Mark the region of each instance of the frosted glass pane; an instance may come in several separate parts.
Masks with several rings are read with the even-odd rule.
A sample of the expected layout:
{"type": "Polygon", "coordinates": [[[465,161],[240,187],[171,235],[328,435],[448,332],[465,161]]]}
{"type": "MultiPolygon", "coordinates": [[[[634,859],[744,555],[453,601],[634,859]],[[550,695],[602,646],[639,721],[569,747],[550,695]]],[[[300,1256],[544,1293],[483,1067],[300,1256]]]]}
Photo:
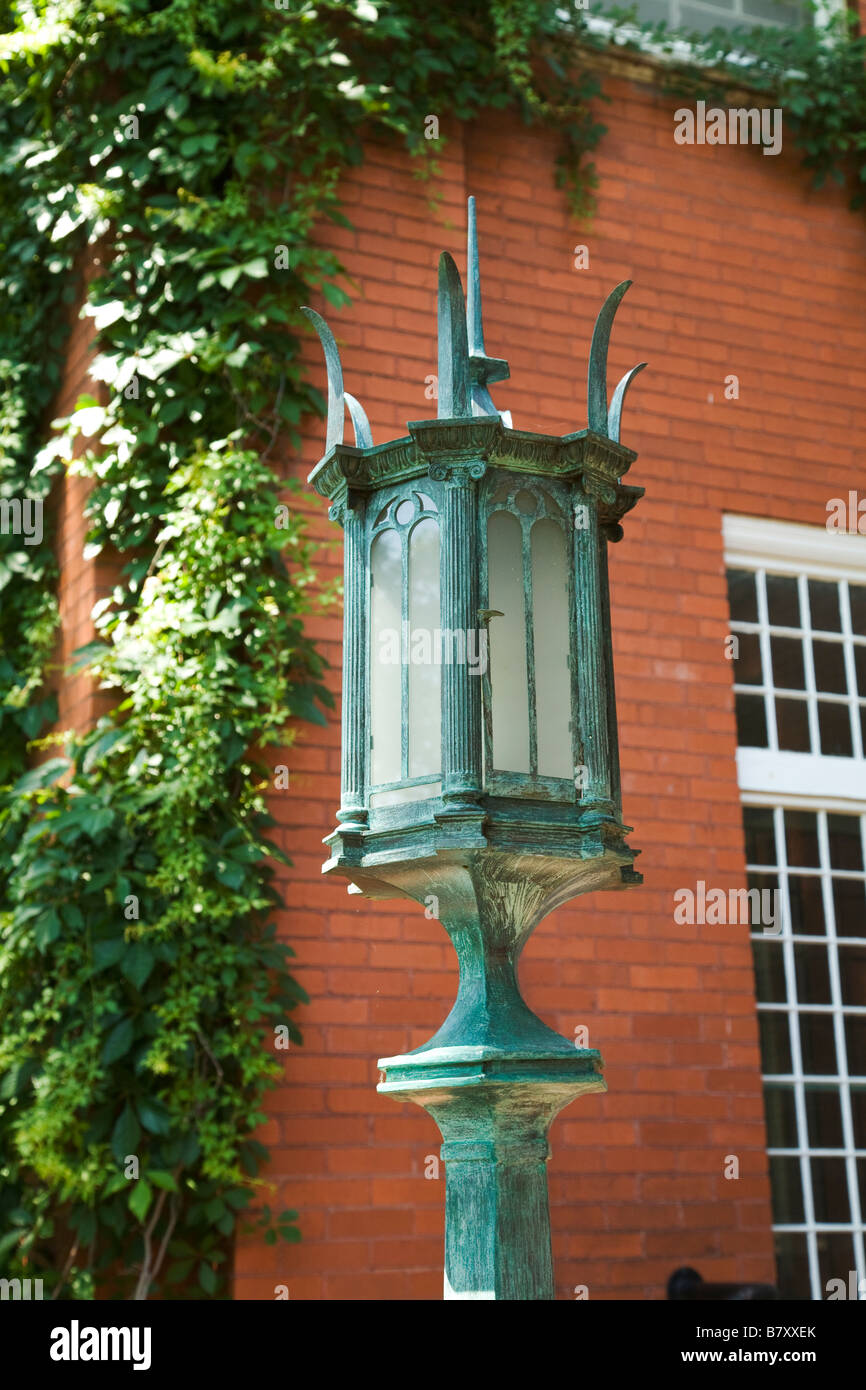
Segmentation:
{"type": "Polygon", "coordinates": [[[440,609],[439,526],[433,519],[423,519],[411,531],[408,550],[409,585],[409,776],[415,777],[441,772],[441,724],[439,642],[440,609]]]}
{"type": "Polygon", "coordinates": [[[391,806],[409,804],[441,796],[442,788],[441,782],[434,782],[398,787],[388,791],[372,793],[369,799],[370,809],[379,809],[391,806]]]}
{"type": "Polygon", "coordinates": [[[371,731],[373,741],[371,757],[371,785],[399,780],[401,775],[401,740],[402,722],[401,699],[401,640],[402,582],[401,541],[397,532],[389,529],[376,536],[371,549],[371,643],[370,666],[371,731]]]}
{"type": "Polygon", "coordinates": [[[525,599],[523,579],[521,526],[516,517],[502,510],[491,514],[488,523],[488,571],[490,608],[501,612],[504,616],[491,618],[489,626],[489,651],[492,704],[493,768],[502,771],[529,772],[529,728],[525,617],[525,599]]]}
{"type": "Polygon", "coordinates": [[[571,735],[569,728],[571,713],[571,681],[567,662],[569,647],[568,579],[565,539],[562,528],[552,520],[544,519],[534,523],[530,534],[537,724],[538,775],[566,778],[573,778],[571,735]]]}

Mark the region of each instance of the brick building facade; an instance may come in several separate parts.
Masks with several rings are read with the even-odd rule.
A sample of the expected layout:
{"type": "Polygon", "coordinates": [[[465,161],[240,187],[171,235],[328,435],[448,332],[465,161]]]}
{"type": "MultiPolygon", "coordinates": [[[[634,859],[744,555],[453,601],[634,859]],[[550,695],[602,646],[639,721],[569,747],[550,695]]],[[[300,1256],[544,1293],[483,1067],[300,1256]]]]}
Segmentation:
{"type": "MultiPolygon", "coordinates": [[[[863,401],[866,397],[866,227],[836,192],[812,193],[792,147],[769,159],[758,148],[675,144],[672,101],[660,96],[646,67],[620,65],[607,79],[597,213],[589,228],[573,219],[554,183],[555,140],[506,113],[465,128],[441,110],[440,175],[430,189],[418,183],[402,150],[375,144],[342,186],[352,232],[330,226],[322,233],[356,283],[351,308],[327,315],[340,343],[348,388],[364,402],[377,442],[405,433],[405,423],[436,413],[424,390],[435,369],[435,273],[439,251],[449,250],[464,268],[466,195],[476,196],[488,351],[511,361],[511,380],[492,389],[498,407],[512,410],[515,426],[559,434],[584,426],[586,355],[596,311],[619,280],[633,279],[612,335],[609,381],[646,357],[627,404],[623,438],[640,455],[628,478],[647,492],[610,557],[624,811],[645,884],[625,895],[592,894],[556,912],[537,927],[522,962],[521,983],[529,1006],[565,1037],[583,1026],[604,1057],[608,1094],[581,1097],[554,1122],[549,1172],[558,1298],[661,1298],[671,1270],[688,1263],[709,1279],[775,1281],[776,1271],[756,986],[749,925],[678,925],[672,895],[701,881],[724,890],[747,883],[739,771],[722,518],[740,516],[801,524],[826,536],[827,503],[862,484],[863,401]],[[588,247],[588,268],[574,268],[579,245],[588,247]],[[739,1177],[725,1177],[731,1155],[739,1160],[739,1177]]],[[[319,873],[339,796],[339,720],[325,728],[302,727],[292,747],[272,754],[291,771],[290,789],[272,795],[279,842],[294,861],[281,883],[288,906],[279,923],[312,1002],[298,1014],[305,1045],[287,1053],[284,1083],[270,1097],[263,1139],[271,1145],[275,1205],[299,1208],[304,1241],[295,1247],[241,1240],[236,1251],[236,1297],[271,1299],[280,1283],[298,1300],[440,1298],[445,1178],[424,1176],[441,1141],[429,1116],[376,1094],[376,1059],[415,1048],[436,1031],[457,988],[454,953],[440,924],[409,903],[368,903],[319,873]]],[[[87,641],[89,605],[106,587],[80,559],[80,500],[73,480],[60,500],[65,647],[87,641]]],[[[323,424],[307,420],[302,457],[285,457],[285,473],[304,479],[322,452],[323,424]]],[[[342,626],[336,615],[313,624],[338,693],[342,626]]],[[[314,535],[339,540],[318,497],[306,503],[314,535]]],[[[82,691],[68,686],[60,725],[83,718],[82,691]]],[[[324,383],[318,343],[306,345],[314,378],[324,383]]],[[[69,381],[85,369],[74,339],[69,381]]],[[[339,546],[323,559],[324,573],[340,568],[339,546]]]]}

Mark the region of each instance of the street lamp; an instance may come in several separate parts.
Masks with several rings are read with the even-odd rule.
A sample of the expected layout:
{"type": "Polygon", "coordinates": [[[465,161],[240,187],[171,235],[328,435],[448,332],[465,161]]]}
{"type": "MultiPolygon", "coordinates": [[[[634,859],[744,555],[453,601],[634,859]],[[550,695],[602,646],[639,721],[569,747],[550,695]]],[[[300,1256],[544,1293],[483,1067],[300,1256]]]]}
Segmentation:
{"type": "Polygon", "coordinates": [[[468,200],[468,305],[451,255],[440,256],[438,298],[438,418],[409,423],[407,436],[375,446],[361,405],[344,391],[338,349],[324,319],[305,308],[325,348],[329,393],[326,453],[308,479],[332,503],[329,515],[345,528],[345,589],[341,805],[323,872],[342,876],[369,898],[412,898],[441,920],[456,950],[461,975],[455,1005],[434,1037],[410,1054],[380,1060],[380,1091],[424,1106],[441,1128],[446,1176],[445,1298],[549,1299],[554,1297],[546,1170],[549,1123],[577,1094],[606,1090],[599,1051],[574,1046],[547,1027],[523,1002],[516,979],[517,958],[537,923],[556,907],[587,891],[639,884],[621,815],[606,546],[622,537],[621,519],[644,492],[621,481],[636,455],[618,442],[623,399],[638,366],[622,379],[607,407],[606,353],[615,311],[630,282],[619,284],[599,312],[589,353],[588,428],[559,438],[516,428],[492,401],[488,386],[509,376],[508,363],[485,354],[473,199],[468,200]],[[346,405],[354,426],[355,446],[342,442],[346,405]]]}

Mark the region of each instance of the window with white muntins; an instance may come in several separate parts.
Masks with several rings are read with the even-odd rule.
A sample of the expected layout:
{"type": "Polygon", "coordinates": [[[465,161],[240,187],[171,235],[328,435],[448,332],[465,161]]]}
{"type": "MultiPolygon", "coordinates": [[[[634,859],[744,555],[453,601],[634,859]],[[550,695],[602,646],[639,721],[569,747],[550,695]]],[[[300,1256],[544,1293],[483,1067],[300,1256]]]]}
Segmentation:
{"type": "Polygon", "coordinates": [[[724,523],[738,735],[738,775],[743,807],[749,888],[778,890],[780,931],[759,930],[752,933],[779,1287],[787,1299],[866,1297],[864,1226],[866,1219],[866,757],[866,537],[729,515],[724,523]]]}

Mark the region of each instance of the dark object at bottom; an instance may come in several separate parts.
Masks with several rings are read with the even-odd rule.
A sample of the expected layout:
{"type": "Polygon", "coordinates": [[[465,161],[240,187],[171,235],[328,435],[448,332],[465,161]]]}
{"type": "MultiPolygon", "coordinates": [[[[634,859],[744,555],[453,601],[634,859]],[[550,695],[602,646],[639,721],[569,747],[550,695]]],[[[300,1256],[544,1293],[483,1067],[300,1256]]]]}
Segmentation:
{"type": "Polygon", "coordinates": [[[775,1301],[781,1298],[776,1286],[765,1284],[733,1283],[705,1283],[697,1271],[689,1267],[680,1267],[670,1277],[667,1287],[667,1299],[677,1301],[775,1301]]]}

